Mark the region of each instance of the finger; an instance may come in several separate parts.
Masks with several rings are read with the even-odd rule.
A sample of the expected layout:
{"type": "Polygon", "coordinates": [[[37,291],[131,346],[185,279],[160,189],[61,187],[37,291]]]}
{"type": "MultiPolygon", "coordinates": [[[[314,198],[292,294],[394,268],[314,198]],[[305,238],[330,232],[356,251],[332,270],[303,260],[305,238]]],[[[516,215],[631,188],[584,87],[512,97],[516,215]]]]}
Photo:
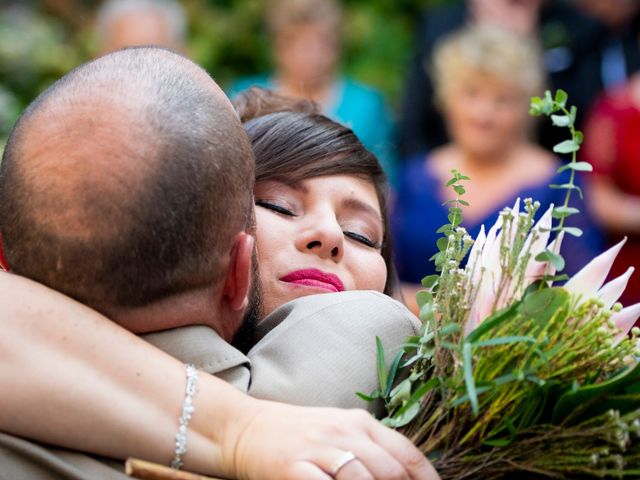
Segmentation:
{"type": "Polygon", "coordinates": [[[295,463],[291,468],[287,470],[287,475],[283,476],[288,480],[308,479],[311,480],[332,480],[333,477],[329,475],[316,465],[313,462],[301,461],[295,463]]]}
{"type": "Polygon", "coordinates": [[[379,423],[375,423],[370,431],[371,439],[383,448],[400,464],[405,468],[410,479],[415,480],[439,480],[439,476],[434,468],[422,453],[403,435],[386,427],[379,423]]]}
{"type": "MultiPolygon", "coordinates": [[[[384,448],[371,441],[367,441],[357,445],[350,447],[356,456],[359,463],[369,472],[370,476],[361,478],[370,478],[382,480],[410,480],[408,470],[384,448]]],[[[346,464],[344,469],[348,470],[350,464],[346,464]]],[[[346,479],[351,477],[341,477],[346,479]]]]}
{"type": "Polygon", "coordinates": [[[356,458],[340,468],[334,476],[335,480],[374,480],[374,478],[361,461],[356,458]]]}

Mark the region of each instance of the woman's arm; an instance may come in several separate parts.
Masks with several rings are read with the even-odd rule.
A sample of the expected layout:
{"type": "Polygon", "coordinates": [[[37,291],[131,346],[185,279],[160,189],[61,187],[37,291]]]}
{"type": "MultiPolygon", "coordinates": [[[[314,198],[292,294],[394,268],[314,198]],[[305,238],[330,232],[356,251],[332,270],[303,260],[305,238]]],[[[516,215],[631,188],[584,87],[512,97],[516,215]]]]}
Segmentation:
{"type": "MultiPolygon", "coordinates": [[[[175,434],[184,394],[185,378],[184,365],[93,311],[38,284],[11,274],[0,273],[0,382],[3,392],[0,396],[0,430],[45,442],[120,459],[133,456],[168,464],[173,456],[175,434]]],[[[252,399],[215,377],[200,372],[199,390],[194,400],[196,410],[189,425],[188,452],[184,458],[186,469],[233,478],[290,479],[327,479],[333,464],[345,450],[354,452],[359,459],[345,466],[336,478],[348,478],[365,469],[375,478],[396,478],[393,473],[402,472],[397,478],[438,478],[431,466],[404,437],[384,427],[363,412],[297,407],[252,399]]]]}
{"type": "Polygon", "coordinates": [[[590,183],[591,191],[587,198],[589,205],[594,216],[603,227],[610,231],[624,233],[640,233],[640,198],[626,193],[617,188],[609,178],[602,176],[592,176],[590,183]]]}

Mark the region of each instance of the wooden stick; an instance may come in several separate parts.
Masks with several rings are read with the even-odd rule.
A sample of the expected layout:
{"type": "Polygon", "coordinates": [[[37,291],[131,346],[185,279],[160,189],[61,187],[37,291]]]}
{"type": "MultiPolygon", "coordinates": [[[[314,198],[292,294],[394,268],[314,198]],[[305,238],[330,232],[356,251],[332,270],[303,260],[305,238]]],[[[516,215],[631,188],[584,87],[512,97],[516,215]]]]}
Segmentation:
{"type": "Polygon", "coordinates": [[[125,473],[132,477],[144,480],[224,480],[218,478],[208,477],[184,471],[174,469],[158,464],[134,458],[128,458],[125,464],[125,473]]]}

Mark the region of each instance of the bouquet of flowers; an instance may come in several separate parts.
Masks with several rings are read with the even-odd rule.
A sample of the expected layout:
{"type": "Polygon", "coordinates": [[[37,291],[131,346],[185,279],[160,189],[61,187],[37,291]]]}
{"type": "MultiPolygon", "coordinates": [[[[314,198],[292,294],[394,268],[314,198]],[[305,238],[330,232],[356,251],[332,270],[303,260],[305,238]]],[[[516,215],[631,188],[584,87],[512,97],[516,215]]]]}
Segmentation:
{"type": "Polygon", "coordinates": [[[640,303],[623,309],[617,302],[634,268],[604,285],[606,276],[624,241],[594,259],[572,278],[557,274],[565,265],[559,249],[564,235],[580,236],[580,230],[565,226],[565,218],[579,212],[568,205],[571,194],[583,194],[574,182],[575,172],[592,170],[590,164],[576,160],[583,137],[575,128],[576,109],[567,107],[567,93],[559,91],[553,96],[548,90],[543,98],[533,97],[530,114],[550,116],[556,126],[569,128],[571,138],[553,147],[556,153],[570,153],[573,158],[560,169],[571,170],[569,183],[550,186],[567,190],[564,205],[552,207],[535,222],[540,205],[529,198],[503,210],[496,224],[473,241],[461,225],[465,176],[455,170],[448,184],[458,195],[449,208],[449,224],[442,226],[435,262],[440,274],[423,278],[424,290],[417,296],[423,326],[419,336],[409,338],[401,351],[386,369],[383,349],[378,347],[379,389],[363,398],[383,400],[387,410],[383,423],[402,430],[432,461],[443,479],[486,478],[640,478],[640,347],[637,328],[631,328],[640,314],[640,303]]]}

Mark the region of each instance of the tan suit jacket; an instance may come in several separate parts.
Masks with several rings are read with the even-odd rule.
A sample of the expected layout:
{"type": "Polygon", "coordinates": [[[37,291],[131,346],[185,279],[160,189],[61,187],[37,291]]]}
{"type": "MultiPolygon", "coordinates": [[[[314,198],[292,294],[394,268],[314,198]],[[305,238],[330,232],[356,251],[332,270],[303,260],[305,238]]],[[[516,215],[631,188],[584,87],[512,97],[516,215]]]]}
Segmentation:
{"type": "MultiPolygon", "coordinates": [[[[199,369],[215,375],[256,397],[301,405],[345,407],[367,407],[355,394],[356,390],[368,393],[377,387],[375,336],[380,337],[385,347],[388,363],[407,336],[416,334],[419,328],[418,320],[402,305],[377,292],[343,292],[305,297],[280,307],[265,319],[258,327],[259,340],[247,357],[222,340],[213,329],[202,326],[192,326],[144,335],[145,339],[183,362],[195,364],[199,369]]],[[[76,480],[85,479],[123,480],[122,462],[115,462],[62,449],[56,449],[9,435],[0,433],[0,480],[55,479],[76,480]]]]}

